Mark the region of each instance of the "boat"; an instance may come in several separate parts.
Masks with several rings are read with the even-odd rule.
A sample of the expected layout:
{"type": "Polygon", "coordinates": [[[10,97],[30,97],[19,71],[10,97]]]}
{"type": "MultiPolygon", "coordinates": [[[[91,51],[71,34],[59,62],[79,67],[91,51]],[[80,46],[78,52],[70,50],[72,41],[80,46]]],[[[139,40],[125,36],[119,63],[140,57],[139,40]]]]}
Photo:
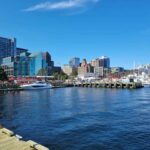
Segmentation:
{"type": "Polygon", "coordinates": [[[150,81],[148,82],[143,82],[143,86],[147,88],[150,88],[150,81]]]}
{"type": "Polygon", "coordinates": [[[52,85],[42,81],[36,81],[36,82],[29,84],[25,84],[20,86],[22,89],[27,90],[32,90],[45,89],[51,89],[53,86],[52,85]]]}
{"type": "Polygon", "coordinates": [[[126,77],[121,78],[121,81],[124,83],[135,82],[137,82],[140,83],[138,82],[143,83],[141,84],[145,87],[150,87],[150,79],[149,75],[145,74],[147,73],[141,72],[143,73],[139,75],[137,74],[133,74],[129,75],[126,77]]]}

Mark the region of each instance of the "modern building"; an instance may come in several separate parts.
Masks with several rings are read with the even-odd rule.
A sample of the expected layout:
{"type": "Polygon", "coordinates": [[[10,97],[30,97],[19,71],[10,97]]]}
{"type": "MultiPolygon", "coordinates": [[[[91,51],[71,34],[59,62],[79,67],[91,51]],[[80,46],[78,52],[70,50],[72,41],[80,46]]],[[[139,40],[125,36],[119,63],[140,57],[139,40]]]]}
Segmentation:
{"type": "Polygon", "coordinates": [[[106,68],[110,68],[110,58],[106,57],[107,56],[103,56],[99,58],[99,66],[102,67],[106,68]]]}
{"type": "Polygon", "coordinates": [[[25,76],[29,76],[29,57],[30,53],[26,52],[25,53],[21,53],[20,55],[12,57],[6,57],[2,59],[2,63],[1,65],[3,69],[4,69],[7,74],[7,75],[12,76],[17,76],[15,77],[22,76],[20,77],[25,76]]]}
{"type": "Polygon", "coordinates": [[[52,60],[51,62],[51,57],[49,53],[47,52],[43,53],[45,52],[41,52],[37,53],[34,53],[30,55],[30,76],[34,76],[41,75],[45,76],[50,75],[52,71],[54,66],[54,62],[52,60]]]}
{"type": "Polygon", "coordinates": [[[14,61],[14,57],[4,57],[6,58],[2,58],[2,61],[1,66],[4,70],[8,76],[14,76],[15,72],[14,73],[14,68],[16,68],[15,65],[14,61]]]}
{"type": "Polygon", "coordinates": [[[80,58],[75,57],[73,58],[69,61],[69,66],[76,68],[80,66],[80,58]]]}
{"type": "MultiPolygon", "coordinates": [[[[17,43],[15,38],[8,38],[0,37],[0,64],[4,69],[8,75],[13,76],[35,76],[39,74],[42,75],[50,75],[53,73],[51,72],[59,71],[57,72],[61,71],[61,68],[59,67],[54,67],[54,61],[51,60],[51,56],[48,52],[44,52],[34,53],[33,54],[29,53],[27,49],[21,48],[17,48],[17,43]]],[[[75,64],[77,63],[75,60],[75,64]]]]}
{"type": "Polygon", "coordinates": [[[16,39],[14,38],[12,39],[8,38],[0,37],[0,59],[2,59],[6,57],[12,57],[16,56],[16,39]]]}
{"type": "Polygon", "coordinates": [[[110,59],[107,57],[103,56],[101,57],[91,61],[91,66],[95,67],[99,67],[110,68],[110,59]]]}
{"type": "Polygon", "coordinates": [[[28,52],[28,50],[23,48],[17,48],[16,51],[16,55],[20,55],[22,53],[28,52]]]}

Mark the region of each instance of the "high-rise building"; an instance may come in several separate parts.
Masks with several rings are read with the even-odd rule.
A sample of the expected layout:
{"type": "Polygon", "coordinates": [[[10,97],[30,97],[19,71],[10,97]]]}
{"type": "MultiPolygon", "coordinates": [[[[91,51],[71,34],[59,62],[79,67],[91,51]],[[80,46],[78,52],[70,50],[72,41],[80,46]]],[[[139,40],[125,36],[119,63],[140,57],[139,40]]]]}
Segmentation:
{"type": "Polygon", "coordinates": [[[16,51],[16,55],[20,55],[21,53],[28,52],[28,50],[23,48],[17,48],[16,51]]]}
{"type": "Polygon", "coordinates": [[[101,57],[91,61],[91,66],[95,67],[99,67],[110,68],[110,59],[107,57],[103,56],[101,57]]]}
{"type": "Polygon", "coordinates": [[[7,57],[12,57],[16,56],[16,39],[15,38],[11,39],[2,37],[0,37],[0,59],[7,57]]]}
{"type": "Polygon", "coordinates": [[[75,57],[73,58],[69,61],[69,66],[77,68],[78,66],[79,68],[80,62],[80,58],[75,57]]]}
{"type": "Polygon", "coordinates": [[[103,57],[99,58],[99,66],[102,67],[106,68],[110,68],[110,58],[109,58],[105,56],[101,56],[103,57]]]}
{"type": "Polygon", "coordinates": [[[12,76],[17,76],[15,77],[22,76],[29,76],[29,57],[28,57],[30,53],[26,52],[25,53],[21,53],[20,55],[13,57],[6,57],[2,59],[2,63],[1,65],[3,69],[4,69],[7,74],[7,75],[12,76]]]}
{"type": "Polygon", "coordinates": [[[54,71],[59,71],[62,69],[59,67],[54,67],[54,61],[51,61],[51,57],[49,53],[48,52],[42,53],[44,52],[33,54],[29,53],[27,49],[21,48],[17,48],[16,45],[16,39],[14,38],[12,39],[8,38],[0,37],[0,64],[4,69],[8,75],[17,76],[35,76],[39,73],[40,75],[41,73],[44,75],[49,75],[54,71]]]}
{"type": "Polygon", "coordinates": [[[87,63],[86,59],[83,59],[81,65],[81,67],[87,67],[88,64],[87,63]]]}

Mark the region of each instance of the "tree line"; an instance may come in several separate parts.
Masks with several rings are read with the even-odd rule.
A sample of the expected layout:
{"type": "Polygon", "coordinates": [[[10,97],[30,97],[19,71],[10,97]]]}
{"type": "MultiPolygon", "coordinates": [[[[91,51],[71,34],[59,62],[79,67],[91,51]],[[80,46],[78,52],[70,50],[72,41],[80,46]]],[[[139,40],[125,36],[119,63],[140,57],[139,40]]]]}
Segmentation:
{"type": "Polygon", "coordinates": [[[6,73],[2,67],[0,67],[0,81],[7,81],[8,79],[8,77],[6,73]]]}

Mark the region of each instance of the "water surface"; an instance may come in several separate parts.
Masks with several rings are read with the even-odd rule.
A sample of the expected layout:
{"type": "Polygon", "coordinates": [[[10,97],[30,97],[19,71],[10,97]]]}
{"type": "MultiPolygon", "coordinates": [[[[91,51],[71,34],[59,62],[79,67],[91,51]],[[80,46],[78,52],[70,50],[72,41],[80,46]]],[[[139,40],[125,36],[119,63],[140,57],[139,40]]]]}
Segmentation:
{"type": "Polygon", "coordinates": [[[60,89],[56,89],[35,91],[25,91],[10,93],[4,95],[0,95],[0,122],[6,127],[23,136],[25,140],[31,139],[48,147],[52,150],[117,150],[145,150],[150,149],[150,88],[146,88],[135,90],[102,89],[90,88],[64,88],[60,89]]]}

